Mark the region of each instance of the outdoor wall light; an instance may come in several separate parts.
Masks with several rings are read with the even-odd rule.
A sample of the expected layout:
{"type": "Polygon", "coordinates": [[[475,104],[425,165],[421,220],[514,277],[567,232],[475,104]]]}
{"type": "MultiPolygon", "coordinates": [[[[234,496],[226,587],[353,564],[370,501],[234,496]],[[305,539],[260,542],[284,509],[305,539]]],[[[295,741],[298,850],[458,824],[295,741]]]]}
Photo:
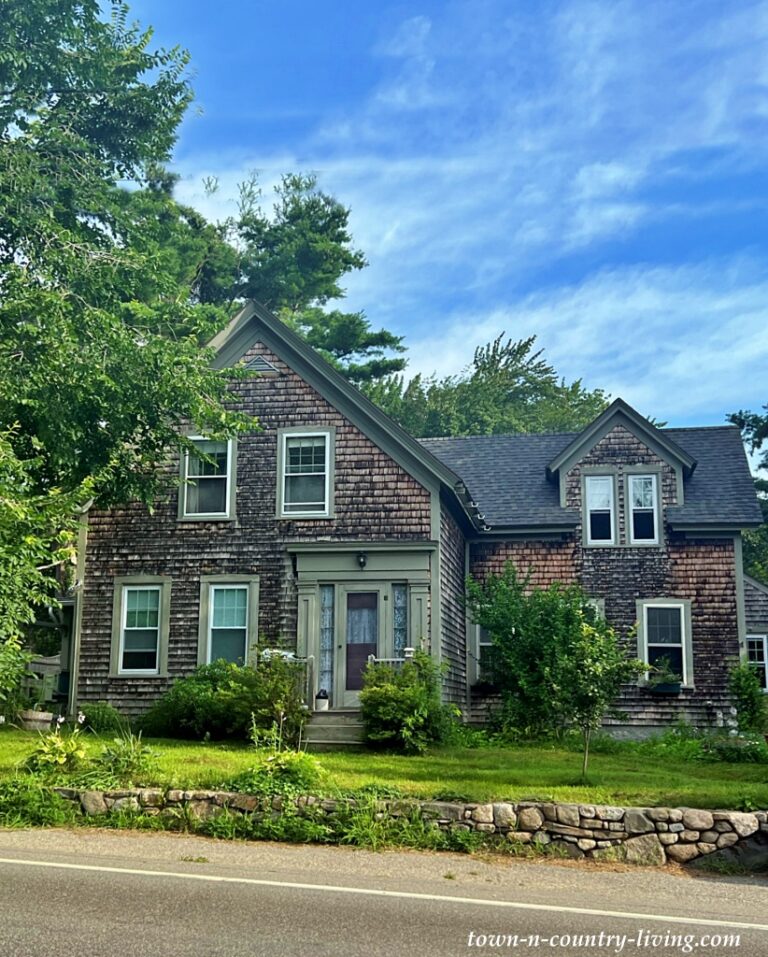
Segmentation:
{"type": "Polygon", "coordinates": [[[367,554],[362,551],[357,554],[357,561],[359,566],[361,570],[365,568],[367,563],[367,554]]]}

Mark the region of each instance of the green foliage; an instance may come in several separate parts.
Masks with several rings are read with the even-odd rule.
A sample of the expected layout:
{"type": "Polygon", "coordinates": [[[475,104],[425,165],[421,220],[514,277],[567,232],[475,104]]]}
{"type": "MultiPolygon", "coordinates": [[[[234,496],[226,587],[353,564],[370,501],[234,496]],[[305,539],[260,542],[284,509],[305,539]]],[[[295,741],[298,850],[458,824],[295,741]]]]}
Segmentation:
{"type": "Polygon", "coordinates": [[[709,754],[712,759],[732,763],[768,764],[768,745],[762,735],[754,734],[737,734],[735,735],[722,735],[711,738],[707,743],[709,754]]]}
{"type": "Polygon", "coordinates": [[[268,731],[276,721],[282,729],[282,738],[285,744],[294,746],[299,743],[307,715],[303,699],[304,670],[301,664],[276,656],[260,655],[256,667],[240,666],[221,660],[198,668],[191,676],[178,680],[141,720],[142,728],[148,735],[200,739],[207,736],[215,740],[231,738],[245,740],[251,735],[254,722],[257,727],[268,731]]]}
{"type": "Polygon", "coordinates": [[[76,812],[73,804],[63,799],[31,776],[19,776],[3,782],[0,786],[0,827],[12,828],[65,826],[76,822],[76,812]]]}
{"type": "Polygon", "coordinates": [[[127,726],[127,722],[120,712],[107,702],[100,701],[83,703],[80,708],[81,712],[84,716],[83,727],[99,734],[107,734],[121,732],[127,726]]]}
{"type": "Polygon", "coordinates": [[[59,721],[53,731],[40,735],[38,744],[25,763],[26,769],[45,778],[50,779],[70,774],[82,768],[86,758],[86,751],[81,736],[81,730],[77,726],[70,730],[63,730],[63,724],[59,721]]]}
{"type": "Polygon", "coordinates": [[[607,405],[607,396],[600,390],[588,391],[577,381],[567,385],[543,359],[541,350],[534,351],[535,337],[514,341],[501,338],[476,349],[471,365],[459,375],[441,378],[416,376],[406,383],[403,377],[390,377],[365,389],[369,397],[409,432],[417,437],[524,432],[569,431],[582,428],[596,417],[607,405]]]}
{"type": "Polygon", "coordinates": [[[155,751],[143,742],[141,733],[136,734],[124,728],[112,741],[105,745],[93,763],[93,770],[97,778],[113,780],[122,787],[145,782],[155,769],[155,751]]]}
{"type": "Polygon", "coordinates": [[[324,780],[324,774],[320,765],[316,758],[306,752],[286,750],[276,751],[267,750],[257,754],[255,762],[251,767],[224,785],[228,789],[253,794],[275,794],[294,795],[315,793],[324,780]]]}
{"type": "Polygon", "coordinates": [[[33,656],[25,651],[18,636],[10,635],[0,642],[0,713],[7,717],[13,718],[21,706],[21,690],[22,682],[27,672],[27,665],[33,656]]]}
{"type": "Polygon", "coordinates": [[[365,735],[368,742],[415,754],[424,752],[430,744],[441,741],[447,733],[452,714],[440,701],[441,671],[429,655],[417,651],[413,658],[396,669],[385,663],[369,663],[364,674],[364,686],[360,696],[362,718],[365,726],[365,735]]]}
{"type": "Polygon", "coordinates": [[[751,732],[760,733],[768,729],[768,710],[758,676],[754,667],[747,663],[742,663],[734,666],[729,672],[729,689],[738,712],[739,729],[743,732],[751,732]]]}
{"type": "Polygon", "coordinates": [[[467,604],[474,620],[488,631],[494,644],[491,665],[495,682],[502,694],[505,720],[508,726],[537,734],[550,732],[573,724],[582,734],[584,759],[582,773],[586,774],[591,734],[598,729],[604,716],[609,713],[624,684],[645,671],[647,666],[626,656],[615,633],[588,602],[588,598],[578,587],[555,584],[546,589],[530,589],[529,579],[520,579],[513,565],[509,562],[500,576],[491,576],[484,582],[468,581],[467,604]]]}

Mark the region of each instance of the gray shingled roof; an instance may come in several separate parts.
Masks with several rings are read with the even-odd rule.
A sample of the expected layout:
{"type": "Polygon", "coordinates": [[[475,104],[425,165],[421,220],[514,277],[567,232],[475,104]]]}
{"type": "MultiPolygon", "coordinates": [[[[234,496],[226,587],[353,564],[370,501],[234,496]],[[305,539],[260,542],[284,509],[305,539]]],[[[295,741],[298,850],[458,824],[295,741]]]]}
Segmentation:
{"type": "MultiPolygon", "coordinates": [[[[529,434],[421,439],[421,443],[464,481],[489,525],[498,527],[573,526],[578,520],[577,513],[560,507],[558,485],[546,478],[546,465],[576,438],[577,433],[529,434]]],[[[667,510],[670,523],[744,527],[761,523],[761,515],[739,431],[734,425],[696,428],[666,429],[661,431],[696,459],[697,465],[693,475],[685,481],[685,505],[667,510]]]]}

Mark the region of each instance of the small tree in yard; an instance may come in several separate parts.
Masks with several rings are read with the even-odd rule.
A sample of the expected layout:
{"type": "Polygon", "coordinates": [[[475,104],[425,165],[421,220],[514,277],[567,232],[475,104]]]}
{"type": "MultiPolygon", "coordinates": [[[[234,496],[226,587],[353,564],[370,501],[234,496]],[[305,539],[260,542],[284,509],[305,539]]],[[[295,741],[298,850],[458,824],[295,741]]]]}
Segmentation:
{"type": "Polygon", "coordinates": [[[642,662],[627,657],[616,634],[596,611],[580,588],[557,583],[545,589],[530,588],[530,575],[522,580],[509,562],[501,575],[488,577],[484,582],[469,580],[467,584],[467,605],[475,622],[487,629],[493,643],[491,669],[503,701],[502,720],[507,728],[534,735],[548,733],[569,726],[577,726],[583,737],[583,775],[587,771],[591,735],[611,708],[623,684],[648,669],[642,662]]]}

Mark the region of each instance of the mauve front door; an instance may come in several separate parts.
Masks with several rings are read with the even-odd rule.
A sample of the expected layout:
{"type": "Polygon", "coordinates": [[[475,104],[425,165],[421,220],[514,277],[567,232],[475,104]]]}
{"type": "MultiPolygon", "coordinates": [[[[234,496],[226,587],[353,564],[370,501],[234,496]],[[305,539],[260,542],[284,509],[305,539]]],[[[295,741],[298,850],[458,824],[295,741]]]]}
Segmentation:
{"type": "Polygon", "coordinates": [[[345,640],[346,648],[345,661],[344,706],[351,707],[359,703],[358,696],[363,684],[363,673],[368,661],[369,655],[378,655],[379,633],[379,593],[375,591],[365,592],[351,591],[346,594],[346,631],[345,640]]]}

